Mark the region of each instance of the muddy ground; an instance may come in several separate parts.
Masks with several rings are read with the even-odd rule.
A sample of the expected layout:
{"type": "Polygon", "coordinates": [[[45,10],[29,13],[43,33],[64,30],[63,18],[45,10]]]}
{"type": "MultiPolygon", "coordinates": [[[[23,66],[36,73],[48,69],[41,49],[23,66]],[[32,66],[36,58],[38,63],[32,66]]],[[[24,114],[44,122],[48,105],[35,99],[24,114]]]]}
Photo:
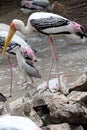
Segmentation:
{"type": "MultiPolygon", "coordinates": [[[[54,39],[55,44],[59,57],[59,70],[60,74],[62,74],[69,75],[68,80],[68,87],[72,87],[73,86],[69,84],[72,83],[81,75],[86,71],[87,71],[87,41],[84,43],[77,43],[65,37],[59,37],[55,36],[54,39]]],[[[38,62],[36,63],[35,64],[42,76],[42,78],[40,79],[35,79],[34,86],[35,86],[34,91],[38,85],[47,80],[49,69],[49,67],[51,63],[51,55],[48,40],[47,36],[45,36],[36,32],[36,33],[33,34],[26,39],[29,44],[34,48],[37,50],[37,54],[38,62]]],[[[17,18],[23,20],[25,23],[26,25],[27,21],[28,15],[24,15],[20,10],[20,7],[18,6],[13,7],[13,5],[8,5],[10,6],[1,6],[0,11],[0,22],[3,23],[1,22],[8,24],[10,23],[12,19],[17,18]]],[[[8,64],[7,57],[2,58],[2,56],[0,56],[0,92],[2,92],[6,95],[9,95],[10,79],[9,69],[8,64]]],[[[20,83],[24,81],[24,78],[21,72],[20,71],[18,65],[17,67],[13,67],[13,97],[9,99],[9,101],[13,100],[25,94],[27,92],[25,91],[30,91],[30,88],[27,89],[27,90],[24,88],[26,85],[21,86],[20,83]]],[[[52,74],[51,78],[57,76],[56,69],[56,64],[54,64],[53,69],[51,74],[52,74]]],[[[14,58],[12,58],[12,62],[14,63],[14,58]]],[[[30,83],[30,78],[29,81],[30,83]]]]}

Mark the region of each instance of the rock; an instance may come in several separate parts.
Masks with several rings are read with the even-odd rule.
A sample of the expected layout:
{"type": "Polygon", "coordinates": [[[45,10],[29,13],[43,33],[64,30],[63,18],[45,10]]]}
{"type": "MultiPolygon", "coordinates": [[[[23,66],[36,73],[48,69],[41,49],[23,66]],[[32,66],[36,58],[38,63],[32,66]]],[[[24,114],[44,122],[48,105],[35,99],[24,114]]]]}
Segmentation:
{"type": "MultiPolygon", "coordinates": [[[[76,91],[72,91],[67,97],[70,103],[73,103],[80,102],[81,104],[81,100],[87,101],[85,100],[87,100],[87,92],[76,91]]],[[[83,101],[82,102],[85,103],[83,101]]]]}
{"type": "Polygon", "coordinates": [[[84,129],[81,125],[79,126],[78,126],[71,130],[84,130],[84,129]]]}
{"type": "Polygon", "coordinates": [[[84,130],[83,126],[81,125],[74,124],[70,124],[71,130],[84,130]]]}
{"type": "Polygon", "coordinates": [[[41,129],[46,130],[71,130],[70,125],[67,123],[61,123],[63,124],[52,125],[54,124],[50,125],[49,125],[44,128],[41,129]]]}
{"type": "Polygon", "coordinates": [[[42,121],[33,108],[32,103],[31,101],[33,101],[27,97],[22,97],[10,103],[9,104],[11,111],[11,115],[25,116],[29,117],[31,119],[39,126],[43,126],[43,122],[42,121]]]}
{"type": "Polygon", "coordinates": [[[86,124],[87,120],[87,115],[86,117],[87,113],[87,108],[83,106],[78,103],[68,104],[63,104],[65,103],[61,104],[58,104],[60,103],[57,102],[49,104],[48,109],[49,107],[51,117],[52,117],[53,122],[58,123],[60,123],[66,121],[69,123],[73,123],[74,125],[74,123],[81,124],[86,124]]]}
{"type": "Polygon", "coordinates": [[[33,100],[33,108],[37,113],[40,117],[42,121],[43,121],[45,125],[48,124],[50,124],[52,121],[50,117],[50,112],[46,103],[45,102],[45,101],[42,95],[40,96],[35,96],[33,100]]]}
{"type": "Polygon", "coordinates": [[[87,72],[86,72],[78,78],[74,84],[74,87],[69,89],[69,93],[73,91],[87,91],[87,72]]]}
{"type": "Polygon", "coordinates": [[[39,97],[37,93],[37,95],[33,97],[33,105],[36,106],[40,106],[49,104],[53,102],[66,103],[70,102],[69,101],[67,97],[65,95],[61,94],[59,93],[61,92],[54,93],[50,93],[50,91],[46,91],[43,93],[39,94],[39,97]]]}
{"type": "Polygon", "coordinates": [[[69,101],[67,97],[62,94],[56,93],[55,94],[51,94],[45,95],[45,100],[46,104],[55,103],[57,102],[61,104],[66,103],[66,104],[70,102],[69,101]]]}
{"type": "Polygon", "coordinates": [[[0,115],[8,114],[10,110],[9,106],[8,101],[6,103],[0,102],[0,115]]]}

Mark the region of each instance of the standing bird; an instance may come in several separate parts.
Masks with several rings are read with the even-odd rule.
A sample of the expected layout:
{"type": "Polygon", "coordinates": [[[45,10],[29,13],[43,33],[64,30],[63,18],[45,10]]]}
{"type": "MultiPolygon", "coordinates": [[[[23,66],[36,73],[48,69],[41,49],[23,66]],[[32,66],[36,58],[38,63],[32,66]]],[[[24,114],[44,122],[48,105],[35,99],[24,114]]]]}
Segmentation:
{"type": "Polygon", "coordinates": [[[33,121],[26,117],[18,116],[17,116],[4,115],[0,117],[0,130],[43,130],[41,128],[36,125],[33,121]]]}
{"type": "MultiPolygon", "coordinates": [[[[36,56],[34,52],[31,48],[23,39],[16,35],[15,35],[10,43],[10,44],[6,50],[7,58],[8,56],[8,61],[10,69],[11,82],[10,85],[10,98],[12,95],[12,83],[13,73],[11,59],[10,57],[15,56],[16,56],[15,49],[17,45],[19,45],[22,53],[25,58],[26,58],[26,56],[32,60],[32,61],[36,61],[36,56]]],[[[8,32],[6,31],[0,31],[0,49],[3,49],[6,37],[7,37],[8,32]]]]}
{"type": "Polygon", "coordinates": [[[30,77],[31,81],[31,84],[33,84],[33,77],[37,78],[41,78],[41,74],[39,72],[35,67],[33,62],[34,56],[33,54],[32,58],[27,55],[25,56],[23,52],[24,50],[24,48],[22,48],[23,50],[22,52],[21,49],[19,45],[18,45],[17,49],[16,47],[15,50],[17,61],[19,65],[19,67],[23,74],[26,80],[25,82],[27,82],[27,76],[30,77]]]}
{"type": "MultiPolygon", "coordinates": [[[[51,50],[52,58],[52,62],[49,75],[47,82],[47,86],[48,86],[50,77],[50,75],[52,68],[54,60],[58,63],[58,58],[56,49],[53,42],[52,35],[60,35],[62,34],[71,38],[78,41],[83,42],[85,41],[85,37],[87,37],[87,35],[86,35],[84,27],[77,23],[61,16],[53,13],[41,12],[38,12],[31,14],[28,19],[27,26],[25,26],[23,21],[16,19],[12,20],[11,25],[10,23],[10,28],[9,33],[6,40],[2,55],[4,55],[6,49],[9,44],[10,41],[14,34],[17,30],[21,32],[23,34],[28,35],[34,31],[35,30],[39,32],[48,36],[49,40],[49,42],[51,50]]],[[[58,71],[58,64],[57,66],[57,73],[58,71]]]]}

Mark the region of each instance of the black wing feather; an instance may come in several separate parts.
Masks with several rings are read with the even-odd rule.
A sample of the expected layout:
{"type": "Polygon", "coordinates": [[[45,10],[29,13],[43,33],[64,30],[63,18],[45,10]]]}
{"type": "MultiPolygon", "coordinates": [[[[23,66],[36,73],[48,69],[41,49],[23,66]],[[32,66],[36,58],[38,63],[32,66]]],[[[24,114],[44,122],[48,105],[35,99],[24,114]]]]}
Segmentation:
{"type": "Polygon", "coordinates": [[[40,32],[43,32],[41,31],[48,28],[57,27],[64,26],[69,24],[69,21],[62,18],[53,17],[49,17],[49,18],[35,19],[30,20],[31,23],[34,28],[40,32]]]}

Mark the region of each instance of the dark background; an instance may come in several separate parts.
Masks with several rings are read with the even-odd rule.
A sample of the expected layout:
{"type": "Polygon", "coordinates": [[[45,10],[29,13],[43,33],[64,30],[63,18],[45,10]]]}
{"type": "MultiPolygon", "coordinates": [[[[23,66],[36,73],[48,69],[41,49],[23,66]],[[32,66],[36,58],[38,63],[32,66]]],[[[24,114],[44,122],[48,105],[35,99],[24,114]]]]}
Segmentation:
{"type": "MultiPolygon", "coordinates": [[[[58,10],[60,9],[56,8],[54,11],[54,13],[57,13],[66,17],[72,20],[76,21],[81,24],[85,26],[87,29],[87,0],[56,0],[59,2],[67,6],[68,8],[69,6],[69,8],[66,13],[64,13],[58,10]]],[[[29,15],[24,16],[20,10],[21,6],[20,8],[20,4],[21,0],[0,0],[0,22],[7,23],[9,24],[12,19],[14,18],[18,18],[24,21],[25,22],[27,22],[27,19],[29,15]]],[[[51,3],[55,2],[53,1],[55,0],[50,0],[51,3]]]]}

